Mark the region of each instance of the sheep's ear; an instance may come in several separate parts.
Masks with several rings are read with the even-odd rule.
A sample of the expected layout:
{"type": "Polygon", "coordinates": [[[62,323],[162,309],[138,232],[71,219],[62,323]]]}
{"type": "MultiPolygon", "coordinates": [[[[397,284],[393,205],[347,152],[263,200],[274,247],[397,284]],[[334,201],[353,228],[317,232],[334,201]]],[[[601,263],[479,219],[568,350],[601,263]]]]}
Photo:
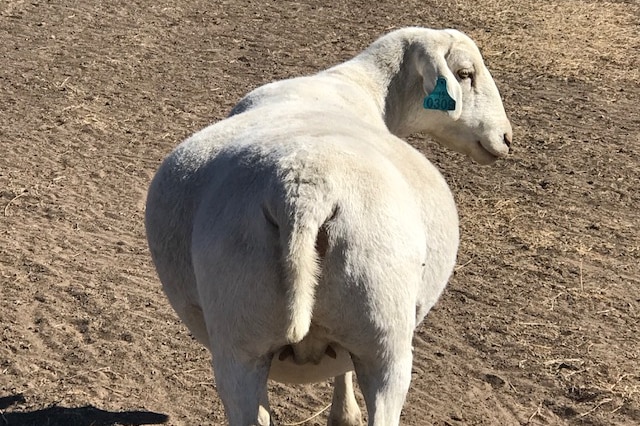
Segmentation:
{"type": "Polygon", "coordinates": [[[423,88],[426,96],[423,102],[423,107],[426,109],[440,110],[447,113],[453,120],[457,120],[461,116],[462,110],[462,90],[457,80],[449,68],[443,56],[433,58],[429,58],[428,62],[424,68],[423,79],[423,88]]]}

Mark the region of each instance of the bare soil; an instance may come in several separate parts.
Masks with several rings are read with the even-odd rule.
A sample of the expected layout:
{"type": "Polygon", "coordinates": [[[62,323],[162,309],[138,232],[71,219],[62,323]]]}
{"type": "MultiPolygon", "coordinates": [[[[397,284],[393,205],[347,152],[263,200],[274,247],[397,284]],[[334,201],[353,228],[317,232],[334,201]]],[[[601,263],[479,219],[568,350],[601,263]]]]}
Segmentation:
{"type": "MultiPolygon", "coordinates": [[[[414,375],[401,423],[409,425],[640,425],[640,240],[638,233],[640,202],[640,4],[637,0],[601,1],[578,0],[330,1],[88,1],[0,0],[0,425],[224,424],[224,415],[211,375],[207,351],[191,338],[164,298],[149,257],[142,223],[147,186],[161,160],[186,136],[225,115],[244,92],[272,80],[312,73],[350,58],[387,30],[408,25],[459,28],[477,40],[499,85],[515,129],[515,151],[512,157],[486,169],[421,137],[409,140],[441,169],[457,198],[463,231],[458,266],[445,295],[416,332],[414,375]]],[[[309,418],[330,403],[329,383],[305,386],[271,386],[274,416],[283,425],[309,418]]],[[[325,425],[326,410],[305,424],[325,425]]]]}

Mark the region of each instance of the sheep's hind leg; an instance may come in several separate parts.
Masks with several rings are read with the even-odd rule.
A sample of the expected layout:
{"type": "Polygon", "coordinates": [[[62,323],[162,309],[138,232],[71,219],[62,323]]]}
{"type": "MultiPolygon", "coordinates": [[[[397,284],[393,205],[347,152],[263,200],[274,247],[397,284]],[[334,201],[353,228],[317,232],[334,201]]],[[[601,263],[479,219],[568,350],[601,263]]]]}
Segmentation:
{"type": "Polygon", "coordinates": [[[353,357],[354,364],[359,384],[364,396],[368,412],[368,426],[391,426],[399,424],[401,412],[410,384],[412,364],[411,342],[408,338],[402,345],[394,346],[383,352],[387,356],[377,357],[373,356],[364,358],[353,357]]]}
{"type": "Polygon", "coordinates": [[[361,412],[355,397],[353,386],[353,372],[350,371],[334,378],[334,389],[331,409],[328,421],[328,426],[362,426],[361,412]]]}
{"type": "Polygon", "coordinates": [[[271,420],[267,392],[267,381],[270,365],[270,357],[264,357],[260,359],[241,361],[236,357],[216,351],[213,355],[213,367],[218,393],[224,405],[228,421],[230,426],[272,426],[276,425],[271,420]]]}

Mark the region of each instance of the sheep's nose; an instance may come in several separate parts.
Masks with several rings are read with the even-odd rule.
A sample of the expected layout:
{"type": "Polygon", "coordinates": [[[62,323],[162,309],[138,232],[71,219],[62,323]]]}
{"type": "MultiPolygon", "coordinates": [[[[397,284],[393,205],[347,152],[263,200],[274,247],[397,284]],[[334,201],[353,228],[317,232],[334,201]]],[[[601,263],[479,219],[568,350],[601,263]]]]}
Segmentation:
{"type": "Polygon", "coordinates": [[[512,142],[512,134],[510,131],[509,133],[505,133],[503,137],[504,144],[509,148],[509,153],[513,152],[512,151],[512,146],[511,148],[512,142]]]}

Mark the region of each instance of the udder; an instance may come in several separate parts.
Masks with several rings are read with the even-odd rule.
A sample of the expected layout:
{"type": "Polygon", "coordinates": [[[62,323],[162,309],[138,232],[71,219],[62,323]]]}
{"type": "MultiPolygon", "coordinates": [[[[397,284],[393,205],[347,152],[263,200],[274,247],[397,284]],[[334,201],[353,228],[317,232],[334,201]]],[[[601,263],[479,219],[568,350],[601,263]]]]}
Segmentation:
{"type": "Polygon", "coordinates": [[[350,353],[339,345],[333,344],[318,345],[315,351],[307,352],[297,345],[287,345],[275,352],[272,360],[269,378],[279,382],[293,384],[300,384],[318,382],[326,380],[353,370],[353,366],[350,353]]]}

